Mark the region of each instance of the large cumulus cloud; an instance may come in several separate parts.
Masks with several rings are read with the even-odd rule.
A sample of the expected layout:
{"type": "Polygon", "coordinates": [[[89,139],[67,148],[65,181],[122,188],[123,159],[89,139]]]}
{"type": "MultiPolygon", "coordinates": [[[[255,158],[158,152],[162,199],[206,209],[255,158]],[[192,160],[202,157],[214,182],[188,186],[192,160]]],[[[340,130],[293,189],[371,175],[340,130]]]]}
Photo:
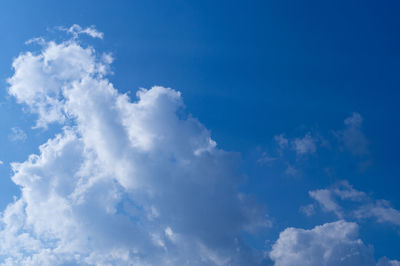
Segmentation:
{"type": "MultiPolygon", "coordinates": [[[[237,155],[220,150],[206,128],[196,119],[181,112],[184,107],[180,93],[169,88],[155,87],[148,90],[139,90],[134,100],[118,91],[106,78],[112,58],[106,54],[100,55],[92,48],[81,45],[74,33],[74,39],[59,43],[41,40],[42,48],[39,52],[28,52],[20,54],[13,62],[14,74],[9,79],[9,93],[37,116],[36,127],[46,128],[50,123],[60,123],[63,129],[55,136],[40,146],[40,153],[31,155],[25,162],[11,164],[14,172],[12,179],[21,189],[21,195],[3,211],[1,218],[0,245],[0,259],[7,265],[228,265],[261,264],[262,256],[243,245],[240,235],[245,231],[252,233],[269,225],[265,212],[236,190],[241,178],[236,172],[237,155]]],[[[86,33],[80,28],[79,33],[86,33]]],[[[90,33],[96,32],[92,27],[90,33]]]]}

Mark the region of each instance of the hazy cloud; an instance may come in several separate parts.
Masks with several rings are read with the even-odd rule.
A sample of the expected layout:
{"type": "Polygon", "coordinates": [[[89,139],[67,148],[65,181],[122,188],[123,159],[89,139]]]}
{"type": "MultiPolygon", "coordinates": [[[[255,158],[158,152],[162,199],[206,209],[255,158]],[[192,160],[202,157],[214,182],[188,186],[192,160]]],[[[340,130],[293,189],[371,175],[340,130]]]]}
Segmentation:
{"type": "Polygon", "coordinates": [[[277,160],[278,158],[270,156],[268,153],[264,152],[263,152],[260,157],[257,161],[258,164],[269,164],[277,160]]]}
{"type": "Polygon", "coordinates": [[[337,131],[336,134],[338,138],[342,143],[347,150],[356,155],[363,155],[368,154],[369,150],[368,149],[368,142],[366,137],[361,129],[363,120],[362,116],[358,113],[355,112],[349,117],[344,120],[345,129],[341,131],[337,131]]]}
{"type": "Polygon", "coordinates": [[[307,204],[309,205],[301,206],[299,209],[299,211],[307,216],[311,216],[314,215],[315,211],[315,208],[313,204],[307,204]]]}
{"type": "Polygon", "coordinates": [[[310,193],[308,194],[322,206],[323,210],[335,213],[339,218],[346,217],[355,219],[370,218],[374,218],[377,222],[384,223],[389,223],[400,226],[400,211],[392,207],[388,201],[382,200],[375,200],[367,195],[366,193],[355,189],[346,181],[343,181],[330,188],[316,190],[308,192],[310,193]],[[345,209],[343,206],[346,201],[352,203],[352,209],[345,209]]]}
{"type": "Polygon", "coordinates": [[[369,203],[362,206],[357,210],[355,212],[355,216],[358,218],[375,218],[378,222],[383,223],[391,223],[395,225],[400,226],[400,211],[396,209],[394,209],[388,201],[384,200],[377,200],[377,201],[373,203],[369,203]]]}
{"type": "Polygon", "coordinates": [[[302,155],[310,153],[314,153],[316,152],[316,148],[315,139],[310,135],[312,134],[308,133],[302,138],[295,138],[292,142],[292,146],[295,151],[296,151],[297,155],[302,155]]]}
{"type": "Polygon", "coordinates": [[[274,140],[275,140],[279,147],[279,148],[283,149],[287,147],[288,147],[289,140],[283,135],[285,134],[282,134],[274,136],[274,140]]]}
{"type": "Polygon", "coordinates": [[[12,141],[19,142],[17,141],[24,142],[27,138],[27,136],[25,132],[21,129],[17,127],[13,127],[12,129],[11,127],[11,133],[9,135],[9,139],[12,141]]]}

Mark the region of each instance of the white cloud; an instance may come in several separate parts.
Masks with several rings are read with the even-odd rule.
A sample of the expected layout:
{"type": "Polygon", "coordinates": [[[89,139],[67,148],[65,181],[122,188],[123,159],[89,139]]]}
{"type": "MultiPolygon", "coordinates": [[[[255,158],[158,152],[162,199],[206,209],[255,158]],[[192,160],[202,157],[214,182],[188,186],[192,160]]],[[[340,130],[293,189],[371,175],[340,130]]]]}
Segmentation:
{"type": "Polygon", "coordinates": [[[359,202],[366,200],[368,197],[364,192],[356,190],[346,181],[342,181],[337,184],[337,186],[332,189],[332,192],[336,195],[342,200],[350,200],[354,201],[359,202]]]}
{"type": "Polygon", "coordinates": [[[277,143],[278,147],[278,151],[282,157],[284,149],[290,148],[296,152],[296,155],[300,156],[308,154],[315,153],[317,148],[316,141],[318,140],[313,137],[312,137],[310,132],[308,132],[302,138],[298,138],[290,139],[286,138],[284,134],[282,134],[274,136],[274,141],[277,143]]]}
{"type": "MultiPolygon", "coordinates": [[[[362,129],[363,117],[358,113],[354,112],[351,116],[346,118],[344,121],[345,128],[341,130],[333,131],[333,135],[341,151],[346,150],[355,155],[361,156],[369,154],[369,143],[362,129]]],[[[277,150],[278,154],[283,158],[285,154],[283,152],[290,149],[296,152],[297,158],[304,158],[304,155],[312,154],[316,153],[318,148],[324,148],[330,150],[335,142],[328,137],[321,135],[317,132],[312,133],[308,131],[303,137],[287,138],[284,133],[274,136],[274,140],[278,147],[277,150]]],[[[368,159],[362,163],[359,167],[366,168],[370,162],[368,159]]]]}
{"type": "Polygon", "coordinates": [[[44,45],[44,49],[40,54],[35,54],[28,52],[17,57],[13,62],[14,75],[8,79],[9,86],[9,93],[16,98],[19,103],[27,104],[30,108],[31,112],[38,114],[39,118],[36,126],[45,128],[48,123],[59,122],[63,123],[68,115],[66,108],[65,99],[63,93],[78,81],[83,82],[83,81],[90,82],[91,79],[98,81],[102,80],[103,75],[107,73],[109,67],[106,58],[104,56],[99,59],[95,57],[94,49],[89,47],[85,48],[73,41],[68,41],[60,44],[50,41],[44,45]]]}
{"type": "Polygon", "coordinates": [[[357,210],[355,212],[355,216],[358,218],[375,218],[378,222],[383,223],[391,223],[395,225],[400,226],[400,211],[393,208],[388,201],[384,200],[379,200],[374,203],[366,204],[361,207],[357,210]]]}
{"type": "Polygon", "coordinates": [[[88,35],[93,38],[96,38],[103,39],[104,35],[103,33],[96,30],[95,26],[92,25],[92,26],[85,28],[83,28],[79,25],[75,24],[68,28],[62,27],[58,27],[59,30],[65,31],[68,33],[72,34],[74,38],[75,39],[79,37],[79,35],[84,34],[88,35]]]}
{"type": "Polygon", "coordinates": [[[316,151],[316,146],[314,138],[312,137],[310,133],[308,133],[302,138],[297,138],[292,141],[292,146],[295,151],[296,151],[297,155],[302,155],[310,153],[315,153],[316,151]]]}
{"type": "Polygon", "coordinates": [[[282,134],[274,136],[274,139],[277,143],[281,150],[282,149],[283,149],[287,147],[288,145],[289,140],[283,135],[285,134],[282,134]]]}
{"type": "Polygon", "coordinates": [[[320,190],[309,191],[309,195],[321,205],[325,211],[330,211],[336,214],[340,218],[344,217],[360,219],[367,218],[373,218],[380,223],[389,223],[400,226],[400,211],[392,207],[388,201],[384,200],[374,200],[365,193],[355,189],[346,181],[342,181],[335,186],[327,189],[318,189],[320,190]],[[352,209],[347,209],[342,207],[344,201],[351,202],[352,204],[352,209]]]}
{"type": "Polygon", "coordinates": [[[309,191],[309,195],[314,199],[322,206],[324,210],[330,212],[334,212],[338,217],[342,217],[342,213],[341,208],[336,202],[333,198],[332,192],[329,190],[325,189],[321,189],[319,190],[309,191]]]}
{"type": "Polygon", "coordinates": [[[11,133],[9,135],[9,139],[12,141],[18,142],[19,141],[24,142],[27,138],[27,136],[25,132],[21,129],[17,127],[13,127],[12,129],[11,127],[11,133]]]}
{"type": "Polygon", "coordinates": [[[255,204],[237,193],[237,186],[241,180],[240,175],[236,172],[238,156],[219,149],[204,126],[192,116],[183,117],[176,112],[184,107],[180,93],[169,88],[157,87],[137,92],[137,101],[133,102],[127,95],[120,94],[105,77],[111,60],[96,54],[93,48],[83,47],[73,39],[62,43],[47,42],[40,53],[22,53],[13,62],[14,74],[9,80],[9,93],[38,116],[36,126],[46,128],[49,123],[68,123],[59,134],[39,147],[39,155],[32,155],[24,162],[11,164],[14,172],[12,180],[21,187],[21,197],[7,207],[1,216],[0,247],[0,257],[9,265],[61,265],[65,264],[92,265],[233,265],[258,264],[262,256],[248,248],[240,240],[240,235],[243,231],[254,232],[270,225],[264,211],[255,204]]]}
{"type": "Polygon", "coordinates": [[[315,214],[315,208],[313,204],[307,204],[309,205],[301,206],[299,209],[299,211],[307,216],[311,216],[315,214]]]}
{"type": "Polygon", "coordinates": [[[386,265],[384,260],[390,261],[385,258],[381,259],[376,265],[372,247],[366,246],[358,236],[358,224],[341,220],[338,221],[317,226],[310,230],[295,228],[288,228],[281,232],[279,238],[274,244],[270,253],[270,257],[274,262],[276,266],[319,266],[323,265],[328,266],[349,266],[398,265],[399,261],[393,261],[386,265]]]}

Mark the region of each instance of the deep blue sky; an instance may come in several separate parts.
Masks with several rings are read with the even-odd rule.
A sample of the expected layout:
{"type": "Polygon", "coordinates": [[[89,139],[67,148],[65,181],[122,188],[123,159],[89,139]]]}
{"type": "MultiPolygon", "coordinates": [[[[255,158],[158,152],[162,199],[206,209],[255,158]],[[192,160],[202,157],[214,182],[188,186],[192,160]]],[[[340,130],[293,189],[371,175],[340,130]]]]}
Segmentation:
{"type": "MultiPolygon", "coordinates": [[[[13,58],[26,49],[25,41],[35,36],[55,36],[54,27],[76,24],[87,26],[94,25],[105,34],[104,40],[94,40],[91,44],[101,51],[111,52],[115,58],[111,80],[120,91],[134,93],[140,87],[149,88],[154,85],[161,85],[181,91],[188,111],[208,128],[219,146],[226,150],[240,152],[243,159],[241,170],[248,180],[242,189],[255,195],[256,199],[265,204],[275,225],[267,235],[273,242],[280,231],[288,226],[309,227],[335,219],[324,213],[311,219],[298,212],[299,207],[312,202],[307,191],[330,186],[338,180],[347,180],[356,188],[367,193],[376,199],[389,200],[394,208],[400,208],[399,182],[400,117],[399,113],[400,57],[399,17],[400,5],[397,1],[73,1],[15,1],[0,2],[0,52],[1,106],[0,159],[5,162],[1,167],[0,207],[4,208],[18,192],[9,179],[10,173],[9,162],[23,160],[52,134],[31,128],[34,120],[24,115],[22,109],[7,94],[6,78],[12,75],[11,65],[13,58]],[[287,160],[297,165],[302,174],[294,177],[285,175],[286,163],[269,165],[257,163],[263,152],[276,155],[274,136],[284,133],[288,138],[303,137],[308,131],[335,143],[334,132],[344,129],[343,119],[351,116],[354,111],[363,117],[362,130],[369,143],[367,155],[352,155],[336,147],[318,148],[316,153],[305,161],[299,161],[289,154],[287,160]],[[19,127],[28,134],[28,140],[22,143],[8,140],[11,127],[19,127]],[[334,169],[334,175],[325,174],[328,167],[334,169]],[[360,170],[360,162],[369,165],[360,170]]],[[[398,227],[388,225],[361,223],[361,238],[374,245],[376,257],[387,256],[399,259],[400,236],[398,227]]]]}

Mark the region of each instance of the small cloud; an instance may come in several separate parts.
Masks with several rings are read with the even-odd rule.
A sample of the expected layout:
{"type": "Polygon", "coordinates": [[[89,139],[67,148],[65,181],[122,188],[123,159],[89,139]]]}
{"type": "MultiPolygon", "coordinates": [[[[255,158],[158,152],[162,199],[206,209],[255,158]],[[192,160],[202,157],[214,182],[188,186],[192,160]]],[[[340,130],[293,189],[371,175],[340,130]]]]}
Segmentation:
{"type": "Polygon", "coordinates": [[[356,266],[367,265],[376,265],[372,247],[364,244],[359,237],[359,228],[356,223],[340,220],[335,222],[322,224],[311,229],[296,228],[290,227],[281,232],[277,241],[272,245],[272,249],[269,255],[276,265],[284,266],[301,265],[352,265],[356,266]]]}
{"type": "Polygon", "coordinates": [[[166,237],[171,241],[175,243],[177,241],[177,237],[176,235],[169,226],[165,228],[164,232],[166,237]]]}
{"type": "Polygon", "coordinates": [[[13,127],[12,129],[11,127],[11,133],[9,134],[9,138],[11,141],[18,142],[24,142],[27,138],[27,136],[25,132],[21,129],[17,127],[13,127]]]}
{"type": "Polygon", "coordinates": [[[356,202],[360,202],[366,199],[367,195],[363,192],[355,189],[346,181],[343,181],[339,183],[337,187],[331,190],[331,191],[341,199],[343,200],[348,199],[356,202]]]}
{"type": "Polygon", "coordinates": [[[305,136],[301,138],[297,138],[289,140],[290,139],[286,138],[284,134],[282,134],[274,136],[274,139],[276,143],[277,143],[279,148],[278,152],[282,153],[283,150],[289,147],[289,143],[291,147],[291,149],[295,151],[297,155],[304,155],[310,153],[315,153],[317,148],[316,144],[317,140],[313,137],[312,137],[310,132],[308,132],[305,136]]]}
{"type": "Polygon", "coordinates": [[[278,145],[280,149],[283,149],[287,147],[288,146],[288,142],[289,142],[287,138],[283,135],[285,134],[279,134],[281,135],[276,135],[274,138],[274,139],[278,145]]]}
{"type": "Polygon", "coordinates": [[[321,189],[319,190],[309,191],[309,193],[310,197],[317,201],[320,204],[324,211],[329,212],[334,212],[340,219],[343,215],[342,214],[341,208],[336,202],[334,199],[331,191],[327,189],[321,189]]]}
{"type": "Polygon", "coordinates": [[[299,210],[299,211],[309,217],[315,214],[315,208],[313,204],[307,204],[309,205],[301,206],[299,210]]]}
{"type": "Polygon", "coordinates": [[[4,162],[0,160],[0,165],[3,165],[4,163],[4,162]]]}
{"type": "Polygon", "coordinates": [[[350,127],[360,127],[362,123],[363,119],[361,115],[359,114],[360,113],[354,112],[351,117],[349,117],[344,120],[344,124],[350,127]]]}
{"type": "Polygon", "coordinates": [[[291,176],[298,176],[300,174],[299,170],[290,165],[289,164],[286,170],[285,169],[285,174],[291,176]]]}
{"type": "Polygon", "coordinates": [[[74,40],[75,39],[79,37],[79,35],[84,34],[88,35],[93,38],[96,38],[103,39],[104,35],[103,33],[96,30],[95,26],[92,25],[92,26],[85,28],[83,28],[79,25],[75,24],[70,27],[71,28],[60,27],[56,28],[59,30],[64,31],[73,35],[74,40]]]}
{"type": "Polygon", "coordinates": [[[362,116],[358,113],[355,112],[349,117],[344,120],[345,128],[344,130],[336,132],[335,134],[343,145],[345,149],[349,151],[355,155],[364,155],[369,153],[368,146],[368,141],[361,129],[362,124],[363,120],[362,116]]]}
{"type": "Polygon", "coordinates": [[[44,46],[46,43],[45,39],[42,37],[37,37],[35,38],[30,39],[24,43],[26,44],[24,45],[34,44],[38,44],[44,46]]]}
{"type": "Polygon", "coordinates": [[[268,153],[264,152],[263,152],[261,156],[257,161],[258,164],[262,165],[266,164],[270,164],[278,159],[275,157],[270,156],[268,153]]]}
{"type": "Polygon", "coordinates": [[[304,155],[308,153],[314,153],[316,152],[316,148],[315,139],[310,135],[312,134],[308,133],[302,138],[296,138],[296,139],[292,141],[292,146],[295,151],[296,151],[297,155],[304,155]]]}

